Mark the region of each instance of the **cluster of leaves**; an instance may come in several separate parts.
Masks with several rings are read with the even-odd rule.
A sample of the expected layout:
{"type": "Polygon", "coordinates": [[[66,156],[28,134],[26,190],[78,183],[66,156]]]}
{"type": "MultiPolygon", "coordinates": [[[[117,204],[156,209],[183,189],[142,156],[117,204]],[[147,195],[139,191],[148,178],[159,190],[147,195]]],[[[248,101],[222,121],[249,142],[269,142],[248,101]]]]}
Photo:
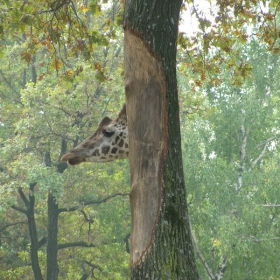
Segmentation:
{"type": "Polygon", "coordinates": [[[263,42],[268,51],[278,54],[280,50],[279,45],[280,42],[279,15],[280,8],[279,1],[257,1],[253,0],[239,1],[227,0],[229,1],[206,1],[201,6],[199,1],[185,1],[183,8],[189,11],[196,20],[198,26],[196,31],[193,36],[187,36],[183,33],[179,34],[179,50],[184,62],[181,64],[180,69],[182,70],[191,68],[193,73],[197,73],[193,78],[193,85],[192,90],[195,91],[195,88],[200,86],[206,81],[215,86],[223,81],[220,77],[221,68],[226,67],[230,73],[229,79],[233,85],[240,86],[251,73],[252,66],[242,55],[238,46],[249,43],[255,40],[263,42]],[[205,5],[210,8],[205,9],[205,5]]]}
{"type": "Polygon", "coordinates": [[[120,3],[115,2],[111,10],[112,5],[106,6],[106,1],[101,2],[94,0],[88,2],[80,1],[63,0],[61,1],[38,1],[34,2],[6,1],[1,1],[1,16],[0,35],[2,40],[1,49],[1,57],[5,54],[6,47],[14,42],[21,43],[21,58],[29,64],[31,64],[34,55],[40,50],[44,58],[40,63],[47,63],[49,70],[55,69],[57,71],[64,67],[69,68],[70,63],[67,58],[82,55],[85,60],[90,60],[96,46],[108,46],[110,40],[115,40],[117,35],[116,23],[119,24],[116,20],[121,12],[121,8],[120,3]],[[99,18],[99,23],[96,24],[92,17],[99,18]],[[103,22],[100,26],[100,20],[103,22]],[[100,12],[103,8],[103,13],[100,12]]]}

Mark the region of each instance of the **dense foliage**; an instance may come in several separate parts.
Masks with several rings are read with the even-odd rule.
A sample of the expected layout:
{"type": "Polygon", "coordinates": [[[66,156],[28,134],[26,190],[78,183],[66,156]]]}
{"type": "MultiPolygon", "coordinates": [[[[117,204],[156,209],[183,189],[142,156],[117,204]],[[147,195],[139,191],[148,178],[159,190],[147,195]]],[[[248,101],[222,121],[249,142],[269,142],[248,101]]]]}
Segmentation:
{"type": "MultiPolygon", "coordinates": [[[[127,160],[105,164],[87,164],[71,167],[59,162],[60,155],[92,133],[104,115],[115,116],[124,102],[122,56],[121,2],[113,1],[110,5],[104,1],[35,1],[31,3],[16,1],[1,1],[0,34],[1,38],[0,107],[0,279],[33,279],[30,253],[32,240],[37,240],[37,256],[42,275],[46,274],[46,249],[48,214],[47,200],[50,194],[54,197],[59,210],[58,237],[58,255],[59,277],[63,279],[129,279],[129,248],[128,244],[130,228],[129,199],[129,172],[127,160]],[[36,238],[31,237],[30,222],[34,216],[36,238]]],[[[183,154],[190,215],[201,278],[220,279],[279,279],[279,213],[279,105],[279,20],[277,14],[279,3],[275,1],[262,2],[253,1],[216,1],[211,13],[207,15],[194,4],[185,4],[199,19],[199,29],[192,39],[182,34],[179,38],[178,75],[180,96],[183,154]]]]}
{"type": "MultiPolygon", "coordinates": [[[[34,278],[30,263],[30,235],[29,220],[33,211],[35,217],[39,265],[44,276],[46,269],[46,249],[48,212],[47,205],[47,194],[54,196],[59,210],[58,249],[58,263],[61,279],[77,279],[90,276],[99,279],[122,279],[128,276],[129,252],[128,240],[130,231],[128,198],[129,188],[128,165],[126,161],[107,165],[84,165],[72,169],[58,161],[62,153],[93,133],[101,118],[105,115],[114,116],[124,102],[122,83],[122,47],[121,36],[115,36],[122,31],[113,21],[117,14],[118,4],[108,9],[99,17],[100,7],[91,16],[85,6],[74,5],[82,18],[88,21],[87,30],[104,39],[91,42],[90,60],[86,61],[78,53],[84,49],[76,49],[72,44],[77,44],[84,39],[77,28],[64,30],[68,24],[76,25],[71,15],[63,21],[59,20],[59,11],[51,18],[51,13],[43,12],[44,17],[37,15],[21,16],[17,13],[27,13],[33,6],[15,2],[20,6],[12,5],[1,10],[10,24],[7,29],[11,32],[9,36],[3,35],[0,79],[1,113],[1,158],[0,162],[1,170],[1,244],[0,248],[1,262],[0,279],[11,279],[34,278]],[[53,29],[56,21],[61,33],[69,32],[70,41],[66,43],[63,36],[56,41],[51,37],[51,33],[42,19],[51,20],[53,29]],[[60,52],[54,52],[55,47],[60,52]],[[89,17],[94,16],[94,20],[89,17]]],[[[40,10],[49,9],[41,6],[40,10]]],[[[43,2],[48,6],[52,3],[43,2]]]]}
{"type": "Polygon", "coordinates": [[[206,83],[201,89],[200,94],[190,94],[190,89],[183,83],[185,77],[181,78],[182,104],[182,125],[184,152],[183,154],[190,215],[199,261],[201,276],[212,279],[221,274],[223,279],[278,279],[280,260],[278,256],[279,246],[279,222],[280,214],[278,165],[279,167],[279,108],[280,104],[279,79],[279,60],[278,55],[267,53],[265,46],[255,41],[251,41],[248,45],[240,47],[239,51],[252,67],[252,75],[239,87],[232,84],[228,78],[229,74],[227,68],[221,68],[220,77],[224,82],[215,87],[206,83]],[[189,102],[183,106],[184,99],[189,102]]]}

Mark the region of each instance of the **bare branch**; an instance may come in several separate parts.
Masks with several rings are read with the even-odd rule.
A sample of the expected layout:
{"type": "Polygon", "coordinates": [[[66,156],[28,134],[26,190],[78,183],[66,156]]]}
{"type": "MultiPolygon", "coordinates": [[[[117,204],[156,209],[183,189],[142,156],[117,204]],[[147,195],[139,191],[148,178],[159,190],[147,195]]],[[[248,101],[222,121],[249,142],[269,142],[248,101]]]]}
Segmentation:
{"type": "Polygon", "coordinates": [[[66,243],[62,244],[58,244],[58,250],[72,247],[96,247],[95,245],[91,243],[92,244],[88,244],[88,243],[83,241],[79,241],[79,242],[66,243]]]}
{"type": "Polygon", "coordinates": [[[102,199],[98,200],[94,200],[84,201],[82,202],[85,206],[93,204],[100,204],[105,202],[117,196],[129,196],[129,193],[117,193],[110,195],[102,199]]]}
{"type": "Polygon", "coordinates": [[[9,227],[12,226],[20,224],[27,224],[27,221],[19,221],[17,222],[9,223],[5,225],[5,226],[0,229],[0,232],[9,227]]]}
{"type": "Polygon", "coordinates": [[[202,263],[206,270],[211,280],[215,280],[215,278],[211,270],[206,261],[206,260],[202,254],[200,250],[194,233],[190,222],[189,223],[191,236],[197,253],[199,257],[202,262],[202,263]]]}
{"type": "Polygon", "coordinates": [[[274,140],[275,138],[276,140],[276,137],[272,137],[268,139],[267,140],[256,147],[257,148],[258,148],[263,145],[264,145],[264,146],[258,157],[253,161],[252,166],[251,168],[255,168],[254,167],[257,163],[263,156],[266,150],[268,143],[274,140]]]}
{"type": "Polygon", "coordinates": [[[33,15],[37,15],[45,13],[52,13],[54,14],[58,12],[64,5],[68,5],[70,1],[66,1],[68,0],[64,1],[55,1],[53,2],[57,5],[56,6],[52,5],[54,4],[52,3],[51,2],[50,9],[46,10],[37,11],[33,13],[33,15]]]}
{"type": "Polygon", "coordinates": [[[225,256],[224,255],[223,260],[218,269],[217,276],[216,274],[215,280],[219,280],[223,278],[226,267],[227,261],[227,257],[225,256]]]}
{"type": "Polygon", "coordinates": [[[247,239],[251,239],[254,242],[260,242],[272,240],[280,240],[280,237],[275,236],[277,237],[260,238],[257,238],[256,236],[244,234],[242,234],[238,236],[243,240],[245,240],[247,237],[247,239]]]}
{"type": "Polygon", "coordinates": [[[243,173],[245,169],[246,150],[247,139],[248,133],[249,135],[250,128],[246,129],[248,130],[246,132],[243,122],[244,124],[244,118],[240,127],[240,131],[242,136],[241,138],[240,157],[240,161],[238,173],[238,177],[237,182],[236,191],[240,191],[243,185],[243,173]]]}
{"type": "Polygon", "coordinates": [[[47,243],[47,237],[43,237],[38,243],[38,249],[47,243]]]}
{"type": "MultiPolygon", "coordinates": [[[[95,204],[99,204],[104,203],[109,200],[117,196],[127,196],[130,194],[128,193],[117,193],[110,195],[102,199],[98,200],[92,200],[84,201],[86,200],[81,200],[80,203],[84,206],[95,204]]],[[[78,210],[81,206],[80,205],[69,208],[61,208],[59,209],[59,213],[66,212],[70,212],[78,210]]]]}
{"type": "Polygon", "coordinates": [[[280,204],[267,204],[263,205],[259,205],[259,206],[266,207],[280,207],[280,204]]]}
{"type": "MultiPolygon", "coordinates": [[[[1,69],[0,72],[0,73],[5,82],[14,93],[16,93],[17,96],[19,96],[19,92],[14,88],[5,76],[3,72],[2,71],[1,69]]],[[[17,101],[16,102],[21,104],[21,102],[15,100],[13,101],[17,101]]]]}
{"type": "MultiPolygon", "coordinates": [[[[20,196],[24,203],[27,208],[31,208],[30,207],[31,202],[34,203],[34,197],[33,195],[29,195],[30,201],[29,201],[22,190],[22,189],[20,186],[18,189],[18,194],[19,192],[20,196]]],[[[30,183],[29,186],[30,191],[33,193],[34,189],[34,187],[35,187],[37,183],[30,183]]]]}
{"type": "Polygon", "coordinates": [[[20,207],[14,205],[10,207],[15,210],[25,214],[25,215],[29,214],[26,212],[28,211],[20,207]]]}

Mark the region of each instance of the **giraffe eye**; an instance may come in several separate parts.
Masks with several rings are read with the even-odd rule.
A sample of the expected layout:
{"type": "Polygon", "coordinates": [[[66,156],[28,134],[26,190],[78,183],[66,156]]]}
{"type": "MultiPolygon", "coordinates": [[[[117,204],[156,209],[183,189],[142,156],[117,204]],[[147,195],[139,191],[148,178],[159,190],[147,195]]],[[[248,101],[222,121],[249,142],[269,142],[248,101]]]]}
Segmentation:
{"type": "Polygon", "coordinates": [[[110,137],[114,134],[114,131],[108,131],[104,130],[103,133],[104,136],[109,138],[110,137]]]}

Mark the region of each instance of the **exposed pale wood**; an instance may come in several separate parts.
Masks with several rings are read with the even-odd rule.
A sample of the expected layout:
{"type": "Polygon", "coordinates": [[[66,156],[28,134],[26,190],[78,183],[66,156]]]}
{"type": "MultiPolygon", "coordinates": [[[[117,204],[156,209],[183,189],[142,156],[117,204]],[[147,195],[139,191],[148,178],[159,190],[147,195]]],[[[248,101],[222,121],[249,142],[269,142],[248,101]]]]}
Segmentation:
{"type": "Polygon", "coordinates": [[[125,32],[125,73],[126,99],[128,119],[131,179],[131,192],[130,196],[131,202],[132,221],[131,242],[131,260],[132,264],[139,262],[149,247],[151,243],[160,205],[162,182],[162,159],[165,155],[167,139],[165,108],[166,104],[165,99],[166,94],[165,89],[165,79],[162,68],[162,63],[151,54],[141,38],[127,29],[125,32]],[[149,207],[142,207],[148,203],[149,207]],[[133,129],[137,126],[137,130],[133,129]]]}

